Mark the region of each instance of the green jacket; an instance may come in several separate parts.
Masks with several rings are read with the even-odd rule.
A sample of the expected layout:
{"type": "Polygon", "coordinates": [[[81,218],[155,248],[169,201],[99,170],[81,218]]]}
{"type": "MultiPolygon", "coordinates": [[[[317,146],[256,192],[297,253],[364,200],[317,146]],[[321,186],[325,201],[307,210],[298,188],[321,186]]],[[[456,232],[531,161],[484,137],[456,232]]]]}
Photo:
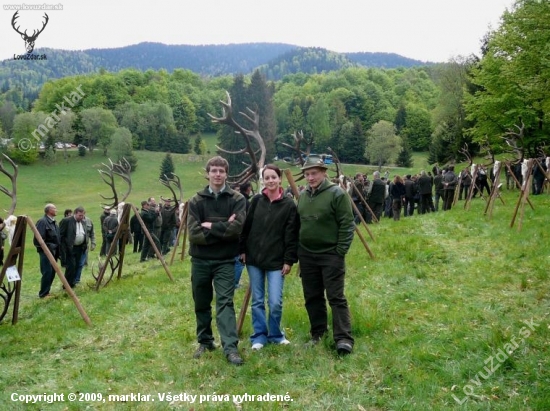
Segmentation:
{"type": "Polygon", "coordinates": [[[355,226],[351,202],[345,191],[325,178],[313,195],[309,185],[301,194],[298,200],[298,211],[300,223],[299,244],[305,250],[314,253],[336,252],[343,257],[347,253],[353,239],[355,226]]]}
{"type": "Polygon", "coordinates": [[[188,226],[190,247],[189,254],[193,257],[212,260],[221,260],[232,259],[239,254],[239,239],[246,216],[246,200],[242,195],[227,186],[217,197],[209,191],[208,186],[203,190],[199,192],[189,200],[188,226]],[[213,222],[211,230],[201,227],[202,222],[213,222]],[[236,217],[231,223],[227,220],[235,213],[236,217]]]}

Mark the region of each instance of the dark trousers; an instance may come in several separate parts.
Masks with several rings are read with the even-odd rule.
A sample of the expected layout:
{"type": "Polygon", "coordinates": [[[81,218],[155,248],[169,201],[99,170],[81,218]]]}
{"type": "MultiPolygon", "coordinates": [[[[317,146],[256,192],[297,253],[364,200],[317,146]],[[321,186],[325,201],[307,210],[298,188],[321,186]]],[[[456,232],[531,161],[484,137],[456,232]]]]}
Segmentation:
{"type": "Polygon", "coordinates": [[[431,207],[432,197],[431,193],[427,193],[429,194],[421,194],[420,204],[419,211],[422,214],[429,213],[431,210],[432,212],[431,207]]]}
{"type": "Polygon", "coordinates": [[[312,338],[319,338],[328,331],[328,320],[326,299],[331,307],[332,315],[333,337],[335,342],[344,340],[353,344],[354,340],[351,334],[351,315],[344,292],[345,278],[345,258],[335,253],[325,253],[321,254],[311,253],[300,248],[298,254],[305,304],[311,326],[310,331],[312,338]]]}
{"type": "MultiPolygon", "coordinates": [[[[378,222],[379,221],[380,221],[382,214],[383,209],[384,207],[384,203],[368,203],[378,222]]],[[[373,219],[371,214],[368,210],[367,213],[367,217],[366,221],[367,223],[371,223],[373,219]]]]}
{"type": "Polygon", "coordinates": [[[81,260],[82,256],[86,249],[86,243],[78,246],[74,245],[67,255],[65,277],[70,286],[74,287],[76,283],[76,278],[77,270],[81,260]]]}
{"type": "Polygon", "coordinates": [[[191,271],[192,292],[194,301],[197,326],[197,339],[200,344],[211,344],[214,340],[212,329],[212,310],[211,306],[214,290],[216,294],[216,322],[225,355],[237,351],[238,339],[234,306],[233,301],[235,286],[234,258],[226,260],[205,260],[194,257],[190,260],[192,264],[191,271]]]}
{"type": "MultiPolygon", "coordinates": [[[[155,253],[153,247],[152,247],[150,242],[144,233],[144,240],[143,247],[141,253],[141,260],[144,260],[149,257],[154,255],[155,253]]],[[[150,233],[150,234],[156,246],[160,253],[160,244],[159,240],[156,235],[151,232],[150,233]]]]}
{"type": "Polygon", "coordinates": [[[469,193],[470,187],[470,185],[465,185],[461,184],[460,187],[459,196],[459,200],[465,199],[467,199],[469,193]],[[464,193],[464,197],[463,195],[464,193]]]}
{"type": "Polygon", "coordinates": [[[443,210],[446,211],[451,209],[454,198],[454,189],[445,189],[444,192],[443,198],[444,202],[443,206],[443,210]]]}
{"type": "Polygon", "coordinates": [[[161,248],[161,254],[166,255],[170,246],[170,241],[172,234],[172,227],[165,227],[167,228],[162,228],[159,240],[161,248]]]}
{"type": "Polygon", "coordinates": [[[403,201],[402,199],[394,199],[392,202],[392,210],[393,220],[396,221],[400,220],[401,209],[403,201]]]}
{"type": "Polygon", "coordinates": [[[134,253],[143,251],[142,250],[144,241],[144,236],[143,232],[139,231],[141,232],[135,232],[133,235],[133,251],[134,253]]]}
{"type": "Polygon", "coordinates": [[[55,277],[55,271],[46,255],[42,252],[39,252],[40,264],[40,269],[42,276],[41,281],[41,285],[39,293],[39,297],[45,297],[50,292],[53,281],[55,277]]]}
{"type": "Polygon", "coordinates": [[[106,256],[106,254],[108,250],[106,250],[106,240],[105,233],[102,233],[102,242],[100,250],[100,257],[106,256]]]}
{"type": "Polygon", "coordinates": [[[411,216],[414,214],[415,203],[414,198],[409,197],[405,197],[404,210],[404,217],[411,216]]]}

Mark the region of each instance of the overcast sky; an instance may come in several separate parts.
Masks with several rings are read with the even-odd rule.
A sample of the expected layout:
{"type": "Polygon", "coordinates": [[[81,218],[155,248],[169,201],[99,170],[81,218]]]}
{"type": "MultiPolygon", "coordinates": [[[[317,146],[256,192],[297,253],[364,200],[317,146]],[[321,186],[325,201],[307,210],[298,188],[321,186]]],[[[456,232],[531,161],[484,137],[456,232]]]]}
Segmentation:
{"type": "MultiPolygon", "coordinates": [[[[513,0],[274,0],[210,0],[150,1],[106,0],[83,1],[69,0],[38,2],[10,3],[11,0],[3,0],[0,15],[0,59],[13,58],[13,54],[25,54],[24,42],[10,25],[15,10],[7,10],[6,5],[27,4],[62,5],[62,10],[48,10],[49,23],[37,39],[35,47],[47,47],[72,50],[119,47],[148,41],[169,44],[218,44],[264,42],[277,42],[303,46],[320,47],[339,52],[389,52],[424,61],[443,62],[456,55],[479,54],[480,41],[491,25],[495,29],[503,12],[512,5],[513,0]]],[[[42,26],[43,11],[21,10],[17,22],[21,31],[27,30],[28,35],[42,26]]]]}

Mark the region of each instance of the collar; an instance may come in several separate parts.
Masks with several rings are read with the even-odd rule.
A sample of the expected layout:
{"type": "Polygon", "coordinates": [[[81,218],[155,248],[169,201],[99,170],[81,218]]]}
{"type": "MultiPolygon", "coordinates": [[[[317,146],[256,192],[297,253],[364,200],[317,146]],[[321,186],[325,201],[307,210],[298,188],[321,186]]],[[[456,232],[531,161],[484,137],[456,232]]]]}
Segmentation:
{"type": "Polygon", "coordinates": [[[220,194],[226,190],[226,184],[224,184],[224,186],[217,192],[215,192],[209,184],[208,188],[208,192],[213,195],[216,196],[220,194]]]}

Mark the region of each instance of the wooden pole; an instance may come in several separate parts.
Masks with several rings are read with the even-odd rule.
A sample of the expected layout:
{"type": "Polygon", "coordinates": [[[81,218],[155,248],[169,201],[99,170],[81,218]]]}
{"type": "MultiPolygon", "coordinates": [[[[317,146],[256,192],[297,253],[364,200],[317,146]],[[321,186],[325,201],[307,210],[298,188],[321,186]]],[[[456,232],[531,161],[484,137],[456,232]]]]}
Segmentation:
{"type": "Polygon", "coordinates": [[[175,257],[176,252],[178,248],[182,230],[184,234],[182,249],[181,254],[181,262],[184,258],[185,249],[186,245],[187,229],[188,202],[186,202],[182,210],[182,216],[180,222],[180,226],[178,227],[178,231],[175,245],[173,249],[172,254],[170,261],[171,266],[175,257]]]}
{"type": "Polygon", "coordinates": [[[239,313],[238,319],[237,322],[237,334],[240,336],[246,315],[251,296],[251,288],[249,284],[246,291],[244,297],[243,304],[239,313]]]}
{"type": "Polygon", "coordinates": [[[44,253],[52,265],[64,287],[65,290],[69,295],[73,301],[79,312],[84,320],[88,325],[92,325],[91,321],[81,304],[78,298],[70,286],[61,270],[58,265],[55,259],[49,250],[41,236],[31,218],[26,216],[27,223],[33,232],[44,253]]]}
{"type": "MultiPolygon", "coordinates": [[[[516,184],[517,185],[515,186],[520,188],[520,192],[523,188],[523,185],[518,181],[514,173],[512,172],[511,167],[510,167],[508,162],[506,163],[505,163],[510,175],[511,175],[513,179],[516,184]]],[[[529,198],[526,199],[532,210],[534,210],[534,207],[529,198]]]]}

